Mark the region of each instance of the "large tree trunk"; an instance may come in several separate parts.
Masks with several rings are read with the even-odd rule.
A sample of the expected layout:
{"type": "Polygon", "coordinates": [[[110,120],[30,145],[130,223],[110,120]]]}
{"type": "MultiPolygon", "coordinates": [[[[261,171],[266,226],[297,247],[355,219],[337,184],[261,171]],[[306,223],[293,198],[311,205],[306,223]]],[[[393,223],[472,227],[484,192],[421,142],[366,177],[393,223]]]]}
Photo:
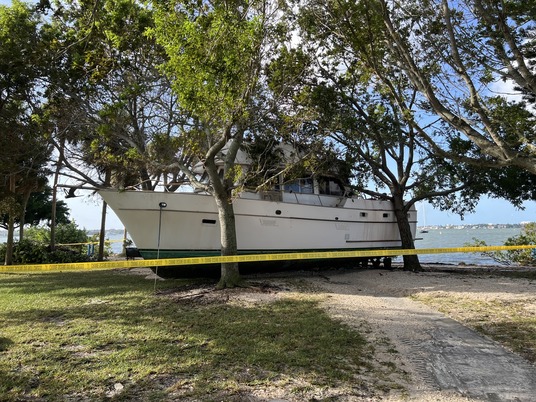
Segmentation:
{"type": "Polygon", "coordinates": [[[26,213],[27,206],[31,195],[31,191],[29,191],[24,194],[23,204],[21,208],[21,212],[19,230],[19,242],[23,240],[24,236],[25,217],[26,213]]]}
{"type": "Polygon", "coordinates": [[[63,137],[60,141],[59,151],[59,155],[54,176],[52,191],[52,204],[50,230],[50,250],[53,251],[55,250],[56,242],[56,226],[57,204],[57,188],[59,180],[59,176],[61,169],[63,158],[65,141],[63,137]]]}
{"type": "Polygon", "coordinates": [[[54,251],[56,246],[56,225],[57,203],[57,188],[58,172],[56,172],[54,179],[54,183],[52,189],[52,200],[50,230],[50,246],[49,244],[50,251],[54,251]]]}
{"type": "MultiPolygon", "coordinates": [[[[105,240],[106,222],[107,202],[103,201],[101,216],[101,223],[99,237],[98,257],[97,258],[98,261],[103,261],[104,259],[105,240]]],[[[104,185],[109,186],[111,178],[111,170],[107,168],[105,175],[105,180],[104,185]]]]}
{"type": "Polygon", "coordinates": [[[101,216],[101,223],[99,237],[99,242],[98,255],[97,260],[99,261],[103,261],[104,259],[105,240],[106,222],[106,218],[107,204],[104,200],[103,202],[101,216]]]}
{"type": "MultiPolygon", "coordinates": [[[[226,173],[233,166],[240,143],[238,140],[232,140],[228,148],[228,152],[225,157],[226,161],[224,168],[223,178],[219,174],[219,169],[215,161],[217,155],[225,145],[227,136],[224,136],[221,140],[210,149],[205,160],[205,169],[210,179],[212,186],[212,194],[214,198],[218,209],[221,238],[221,256],[237,255],[237,241],[235,219],[234,211],[232,201],[232,190],[233,184],[232,180],[226,177],[226,173]]],[[[217,286],[219,289],[235,287],[241,284],[242,280],[239,274],[238,263],[221,263],[221,277],[217,286]]]]}
{"type": "MultiPolygon", "coordinates": [[[[395,196],[393,200],[396,218],[403,249],[414,249],[415,247],[413,235],[411,231],[411,228],[408,217],[408,209],[405,207],[403,199],[395,196]]],[[[417,271],[423,271],[417,255],[404,255],[403,258],[404,266],[404,270],[417,271]]]]}
{"type": "MultiPolygon", "coordinates": [[[[218,207],[221,238],[221,255],[224,256],[237,255],[237,241],[235,219],[233,205],[231,199],[226,194],[223,198],[215,194],[216,203],[218,207]]],[[[220,280],[217,286],[219,289],[236,287],[241,284],[242,280],[239,272],[238,263],[221,263],[221,275],[220,280]]]]}
{"type": "MultiPolygon", "coordinates": [[[[8,228],[6,248],[5,261],[5,265],[13,265],[13,255],[14,239],[15,223],[15,219],[13,211],[14,208],[11,208],[8,217],[8,228]]],[[[9,188],[11,193],[15,194],[16,187],[15,176],[11,175],[9,178],[9,188]]]]}

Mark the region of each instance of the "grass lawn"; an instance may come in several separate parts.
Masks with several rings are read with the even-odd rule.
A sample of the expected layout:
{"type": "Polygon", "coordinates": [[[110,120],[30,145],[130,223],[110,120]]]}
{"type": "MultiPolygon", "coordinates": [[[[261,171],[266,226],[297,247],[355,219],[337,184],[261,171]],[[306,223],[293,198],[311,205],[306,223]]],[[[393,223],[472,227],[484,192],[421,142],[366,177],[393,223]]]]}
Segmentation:
{"type": "Polygon", "coordinates": [[[239,400],[239,395],[252,387],[263,387],[278,384],[296,395],[311,387],[320,389],[336,386],[362,393],[363,385],[356,375],[375,370],[371,365],[373,347],[357,332],[329,318],[313,297],[291,297],[272,302],[243,305],[228,303],[180,303],[170,297],[165,289],[185,287],[192,283],[182,280],[158,282],[156,295],[153,290],[153,282],[141,276],[112,271],[55,273],[27,275],[0,274],[0,401],[41,400],[146,400],[239,400]]]}

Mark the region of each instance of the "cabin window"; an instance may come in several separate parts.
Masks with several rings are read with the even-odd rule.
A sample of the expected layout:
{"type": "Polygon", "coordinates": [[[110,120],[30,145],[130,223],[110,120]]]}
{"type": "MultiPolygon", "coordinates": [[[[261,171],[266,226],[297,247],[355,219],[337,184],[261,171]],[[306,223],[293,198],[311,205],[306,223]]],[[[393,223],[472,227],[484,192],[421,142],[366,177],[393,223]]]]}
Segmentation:
{"type": "Polygon", "coordinates": [[[202,219],[202,223],[205,224],[216,224],[216,220],[212,219],[202,219]]]}
{"type": "Polygon", "coordinates": [[[314,190],[313,180],[310,178],[305,178],[301,179],[297,179],[284,185],[284,190],[288,192],[301,193],[309,194],[313,194],[314,190]]]}
{"type": "Polygon", "coordinates": [[[383,217],[386,218],[390,217],[389,216],[389,213],[383,213],[383,217]]]}
{"type": "Polygon", "coordinates": [[[360,212],[360,217],[367,217],[368,214],[365,212],[360,212]]]}
{"type": "Polygon", "coordinates": [[[281,210],[276,210],[275,213],[277,215],[281,215],[282,211],[281,213],[281,210]]]}
{"type": "Polygon", "coordinates": [[[321,178],[318,180],[319,192],[321,194],[332,195],[336,196],[340,196],[344,195],[344,188],[336,181],[330,178],[321,178]]]}

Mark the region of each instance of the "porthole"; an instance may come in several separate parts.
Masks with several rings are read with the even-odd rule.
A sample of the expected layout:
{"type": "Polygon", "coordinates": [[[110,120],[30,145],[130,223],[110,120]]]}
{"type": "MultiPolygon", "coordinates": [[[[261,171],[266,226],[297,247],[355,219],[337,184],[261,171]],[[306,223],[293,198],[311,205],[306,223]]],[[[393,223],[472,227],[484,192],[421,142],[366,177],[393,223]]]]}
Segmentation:
{"type": "Polygon", "coordinates": [[[389,213],[383,213],[383,217],[386,218],[390,217],[389,216],[389,213]]]}
{"type": "Polygon", "coordinates": [[[282,211],[281,213],[281,210],[276,210],[275,213],[277,215],[281,215],[282,211]]]}
{"type": "Polygon", "coordinates": [[[360,212],[360,217],[367,217],[367,213],[365,212],[360,212]]]}

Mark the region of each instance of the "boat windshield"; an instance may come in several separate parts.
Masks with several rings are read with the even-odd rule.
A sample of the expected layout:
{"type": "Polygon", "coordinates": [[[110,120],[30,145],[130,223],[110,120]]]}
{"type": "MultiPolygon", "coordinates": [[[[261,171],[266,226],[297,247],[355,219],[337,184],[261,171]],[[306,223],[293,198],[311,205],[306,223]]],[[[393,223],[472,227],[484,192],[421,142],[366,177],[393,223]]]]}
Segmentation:
{"type": "MultiPolygon", "coordinates": [[[[339,181],[331,178],[321,178],[317,180],[310,178],[299,178],[301,179],[296,179],[283,184],[283,189],[285,192],[306,194],[315,194],[328,195],[341,196],[345,194],[344,188],[339,181]]],[[[276,185],[276,190],[280,190],[280,187],[276,185]]]]}
{"type": "Polygon", "coordinates": [[[312,178],[301,178],[289,182],[284,184],[283,187],[284,191],[287,192],[297,193],[312,194],[314,193],[314,184],[312,178]]]}

